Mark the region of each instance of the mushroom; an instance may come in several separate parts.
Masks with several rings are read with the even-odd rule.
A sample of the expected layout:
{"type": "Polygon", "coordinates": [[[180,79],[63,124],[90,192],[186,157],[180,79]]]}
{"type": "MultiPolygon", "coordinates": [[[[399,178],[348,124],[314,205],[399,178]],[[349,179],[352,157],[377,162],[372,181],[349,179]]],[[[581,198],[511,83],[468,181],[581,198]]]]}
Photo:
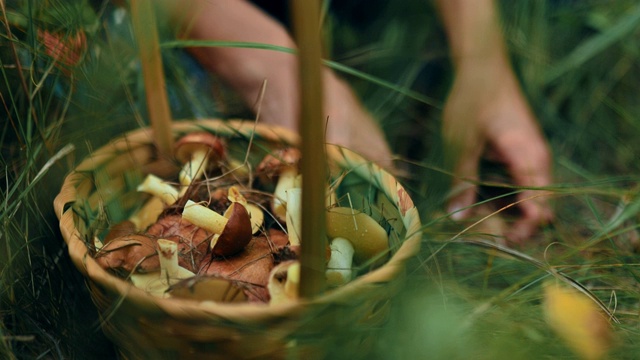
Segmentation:
{"type": "Polygon", "coordinates": [[[174,203],[178,199],[179,195],[178,191],[172,186],[168,184],[158,177],[150,173],[141,184],[137,188],[138,191],[145,192],[150,194],[162,200],[165,205],[170,205],[174,203]]]}
{"type": "MultiPolygon", "coordinates": [[[[227,198],[232,202],[237,202],[244,206],[248,212],[251,221],[252,235],[258,232],[264,221],[264,214],[261,208],[253,204],[249,203],[246,199],[240,192],[239,188],[236,186],[231,186],[228,190],[228,194],[227,198]]],[[[224,215],[228,218],[227,213],[232,208],[228,208],[224,215]]]]}
{"type": "Polygon", "coordinates": [[[164,210],[164,204],[162,199],[156,197],[152,197],[135,213],[129,219],[135,226],[139,230],[143,230],[147,228],[156,221],[161,214],[164,210]]]}
{"type": "Polygon", "coordinates": [[[198,272],[200,274],[206,274],[210,276],[222,277],[231,280],[252,285],[243,289],[250,302],[267,302],[269,298],[267,288],[269,275],[274,266],[274,262],[281,261],[280,259],[290,259],[292,255],[288,253],[289,257],[282,256],[281,253],[286,252],[288,239],[286,234],[280,230],[272,228],[268,230],[263,234],[253,237],[249,244],[245,248],[245,250],[231,257],[225,258],[212,258],[209,262],[205,262],[198,272]]]}
{"type": "Polygon", "coordinates": [[[197,226],[213,233],[210,247],[214,256],[231,256],[241,251],[252,239],[251,224],[248,213],[242,204],[233,201],[228,212],[227,210],[228,217],[218,214],[218,213],[188,199],[183,211],[182,218],[197,226]]]}
{"type": "Polygon", "coordinates": [[[141,184],[136,189],[150,194],[154,196],[150,199],[133,215],[129,219],[135,226],[136,229],[145,229],[155,222],[164,209],[165,206],[173,204],[179,196],[178,192],[175,188],[153,174],[149,174],[141,184]]]}
{"type": "Polygon", "coordinates": [[[326,267],[327,269],[325,273],[326,277],[326,284],[331,287],[343,285],[349,282],[352,277],[352,263],[354,252],[354,248],[350,241],[341,237],[336,237],[331,241],[330,246],[331,252],[330,259],[326,267]]]}
{"type": "Polygon", "coordinates": [[[286,200],[286,190],[295,187],[300,187],[300,182],[297,164],[301,157],[299,149],[293,148],[286,148],[267,155],[258,166],[257,172],[269,177],[277,176],[278,178],[273,194],[272,209],[275,216],[281,221],[285,221],[286,217],[286,210],[285,206],[286,200]]]}
{"type": "Polygon", "coordinates": [[[334,279],[338,282],[347,281],[351,279],[351,273],[346,271],[351,268],[352,259],[360,265],[369,261],[377,263],[383,259],[383,255],[389,251],[388,236],[384,228],[370,216],[362,212],[346,207],[337,207],[328,210],[326,215],[327,227],[327,236],[333,240],[331,244],[331,257],[326,272],[327,279],[334,279]],[[349,243],[353,250],[345,244],[344,240],[349,243]]]}
{"type": "Polygon", "coordinates": [[[300,246],[300,236],[302,228],[301,211],[301,203],[302,189],[297,187],[295,188],[291,188],[286,191],[286,222],[290,245],[293,246],[300,246]]]}
{"type": "Polygon", "coordinates": [[[267,287],[270,295],[270,305],[274,305],[286,303],[294,301],[298,299],[298,293],[300,278],[300,262],[295,260],[284,262],[273,268],[270,274],[267,287]]]}
{"type": "Polygon", "coordinates": [[[225,154],[224,144],[221,138],[207,132],[195,132],[183,136],[175,145],[175,149],[174,153],[177,160],[184,164],[179,174],[179,183],[184,186],[182,193],[184,193],[189,185],[195,180],[201,177],[208,165],[209,161],[224,158],[225,154]]]}
{"type": "Polygon", "coordinates": [[[145,231],[145,235],[153,239],[166,239],[178,243],[179,265],[194,272],[198,270],[200,263],[210,255],[210,243],[212,235],[210,232],[187,221],[183,221],[181,214],[169,214],[164,216],[154,223],[145,231]]]}
{"type": "Polygon", "coordinates": [[[167,291],[171,285],[176,283],[181,280],[195,276],[194,273],[178,265],[178,244],[172,241],[164,239],[158,239],[157,243],[160,265],[160,271],[144,274],[135,274],[131,275],[131,281],[135,286],[148,292],[155,296],[162,297],[168,297],[167,291]]]}

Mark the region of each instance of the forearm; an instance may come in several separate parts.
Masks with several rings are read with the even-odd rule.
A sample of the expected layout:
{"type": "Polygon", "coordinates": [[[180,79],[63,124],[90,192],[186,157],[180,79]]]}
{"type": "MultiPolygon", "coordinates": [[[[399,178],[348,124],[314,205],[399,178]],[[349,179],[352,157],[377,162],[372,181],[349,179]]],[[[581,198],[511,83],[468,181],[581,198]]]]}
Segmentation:
{"type": "Polygon", "coordinates": [[[502,67],[508,64],[506,50],[496,5],[494,0],[436,0],[436,4],[439,10],[447,35],[454,64],[458,71],[470,65],[476,67],[481,66],[502,67]]]}
{"type": "MultiPolygon", "coordinates": [[[[206,69],[219,76],[239,93],[248,104],[253,104],[258,98],[263,81],[267,79],[267,89],[263,103],[262,114],[266,117],[275,116],[277,111],[287,125],[293,126],[297,113],[296,82],[297,72],[297,61],[294,55],[273,50],[252,49],[225,47],[195,47],[188,49],[206,69]]],[[[282,25],[245,0],[192,0],[189,6],[179,6],[183,2],[172,0],[165,0],[165,6],[173,21],[179,28],[183,37],[190,39],[261,43],[290,48],[296,47],[293,41],[282,25]]]]}
{"type": "MultiPolygon", "coordinates": [[[[220,76],[242,96],[247,104],[252,104],[258,99],[263,80],[268,81],[264,98],[261,103],[261,121],[286,127],[293,130],[297,130],[300,105],[298,63],[295,55],[278,51],[221,47],[202,47],[188,49],[208,70],[220,76]]],[[[182,9],[180,0],[162,0],[175,25],[181,26],[184,38],[194,39],[251,42],[295,48],[295,44],[285,28],[279,23],[246,1],[242,0],[193,0],[187,9],[182,9]]],[[[391,167],[391,155],[383,134],[347,83],[342,80],[330,69],[323,67],[324,105],[323,119],[327,119],[327,141],[347,147],[357,151],[387,167],[391,167]]]]}

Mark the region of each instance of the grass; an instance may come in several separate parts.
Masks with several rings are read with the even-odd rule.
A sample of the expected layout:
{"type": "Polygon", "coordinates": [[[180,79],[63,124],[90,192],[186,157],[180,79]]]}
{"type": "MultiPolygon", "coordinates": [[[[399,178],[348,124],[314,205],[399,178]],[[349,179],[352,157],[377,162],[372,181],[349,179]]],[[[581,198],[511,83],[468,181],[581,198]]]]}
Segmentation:
{"type": "MultiPolygon", "coordinates": [[[[492,239],[489,233],[509,218],[494,216],[460,234],[470,223],[451,223],[442,211],[449,177],[442,170],[438,119],[452,75],[443,32],[432,9],[425,1],[408,1],[389,3],[373,2],[369,14],[347,4],[335,4],[341,11],[327,18],[326,30],[330,35],[331,59],[347,78],[382,125],[395,151],[406,161],[404,167],[410,175],[402,180],[411,190],[425,223],[422,254],[410,268],[409,284],[399,298],[378,343],[380,358],[418,358],[531,359],[569,357],[571,353],[551,330],[542,317],[542,283],[559,271],[597,297],[620,321],[613,324],[615,343],[611,358],[633,358],[638,351],[640,276],[638,221],[640,210],[639,165],[640,109],[636,102],[640,77],[638,41],[640,7],[632,0],[536,1],[501,2],[507,43],[516,69],[553,150],[555,178],[552,188],[556,220],[542,230],[528,246],[515,252],[477,242],[492,239]]],[[[2,111],[0,166],[0,358],[112,358],[111,346],[98,329],[98,319],[82,279],[68,259],[51,205],[64,176],[83,156],[124,131],[138,127],[147,118],[130,30],[100,4],[92,12],[84,1],[21,2],[6,4],[10,29],[2,25],[0,43],[2,111]],[[77,70],[69,73],[56,66],[36,37],[35,26],[72,37],[79,28],[86,31],[88,47],[77,70]]],[[[197,91],[202,73],[192,72],[174,41],[165,33],[163,46],[172,111],[176,117],[217,116],[215,101],[197,91]]],[[[227,108],[231,115],[247,114],[230,99],[227,108]]],[[[485,176],[491,180],[502,174],[486,165],[485,176]]],[[[489,196],[486,207],[498,202],[489,196]]]]}

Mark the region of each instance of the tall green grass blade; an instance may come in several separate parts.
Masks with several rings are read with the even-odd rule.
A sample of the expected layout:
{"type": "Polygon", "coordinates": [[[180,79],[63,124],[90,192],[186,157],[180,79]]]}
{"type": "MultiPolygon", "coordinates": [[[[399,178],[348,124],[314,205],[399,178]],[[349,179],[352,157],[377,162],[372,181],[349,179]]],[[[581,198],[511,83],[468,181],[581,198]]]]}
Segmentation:
{"type": "Polygon", "coordinates": [[[601,53],[607,48],[623,38],[625,36],[637,29],[640,24],[640,5],[636,5],[625,17],[617,20],[615,24],[605,31],[586,40],[575,48],[572,52],[563,59],[559,60],[547,73],[544,78],[544,83],[549,84],[568,72],[577,68],[595,56],[601,53]]]}
{"type": "MultiPolygon", "coordinates": [[[[405,86],[400,86],[370,74],[358,70],[331,60],[322,60],[326,66],[342,73],[354,76],[361,79],[403,95],[411,99],[436,108],[442,108],[441,102],[419,93],[405,86]]],[[[258,49],[283,52],[285,53],[296,54],[296,50],[290,48],[260,43],[201,40],[179,40],[177,41],[166,41],[161,44],[162,48],[210,47],[230,47],[241,48],[258,49]]]]}

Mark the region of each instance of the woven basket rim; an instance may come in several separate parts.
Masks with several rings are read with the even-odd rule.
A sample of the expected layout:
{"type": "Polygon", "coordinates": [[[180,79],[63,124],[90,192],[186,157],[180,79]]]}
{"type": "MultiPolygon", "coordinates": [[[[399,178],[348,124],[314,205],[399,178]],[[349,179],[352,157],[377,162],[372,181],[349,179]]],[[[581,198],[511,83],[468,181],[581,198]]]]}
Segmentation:
{"type": "MultiPolygon", "coordinates": [[[[150,128],[142,128],[127,133],[113,140],[88,156],[66,177],[60,192],[54,200],[54,208],[60,223],[61,232],[68,246],[69,255],[80,272],[96,284],[109,291],[124,297],[148,309],[155,309],[178,319],[208,318],[217,317],[236,322],[267,322],[277,318],[291,316],[316,306],[324,306],[345,301],[361,293],[364,289],[381,285],[396,277],[404,268],[404,263],[419,252],[421,237],[421,224],[417,210],[404,189],[393,176],[379,166],[365,159],[353,151],[335,145],[327,144],[327,157],[351,169],[365,177],[373,177],[379,187],[399,208],[406,231],[405,239],[399,248],[383,266],[359,277],[345,285],[328,291],[315,298],[298,300],[290,303],[276,305],[249,303],[227,303],[199,302],[192,300],[156,297],[107,272],[94,260],[75,226],[73,210],[67,205],[76,201],[75,184],[83,178],[82,172],[100,162],[104,155],[137,142],[144,143],[153,143],[152,132],[150,128]]],[[[285,128],[270,125],[256,124],[252,121],[237,119],[228,120],[214,119],[176,120],[172,126],[174,134],[199,130],[218,132],[230,131],[248,134],[253,131],[263,139],[295,145],[300,142],[296,134],[285,128]]]]}

